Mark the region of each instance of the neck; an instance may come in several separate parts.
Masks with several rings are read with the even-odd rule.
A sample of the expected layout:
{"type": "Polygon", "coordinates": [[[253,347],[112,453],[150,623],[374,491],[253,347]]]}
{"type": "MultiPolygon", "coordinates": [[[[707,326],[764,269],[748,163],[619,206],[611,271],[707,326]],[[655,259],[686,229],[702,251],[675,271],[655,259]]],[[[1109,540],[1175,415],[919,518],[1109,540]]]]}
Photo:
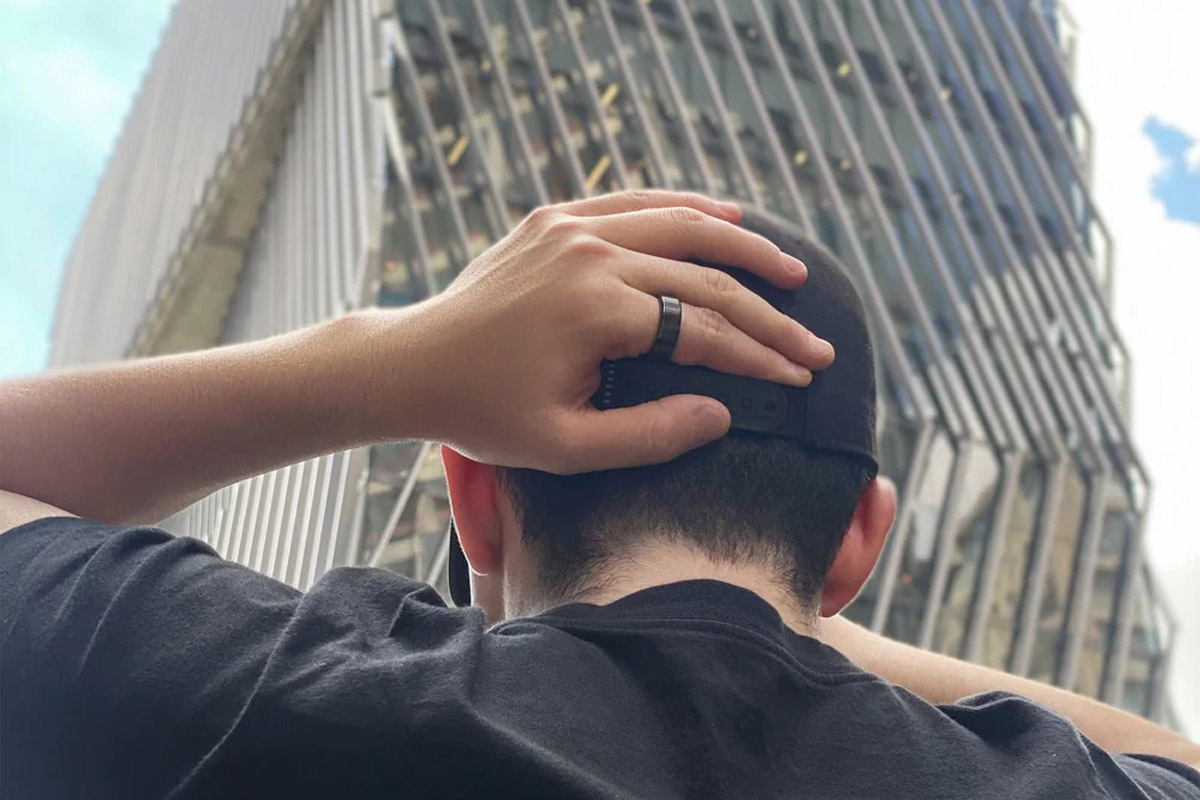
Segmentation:
{"type": "Polygon", "coordinates": [[[684,544],[655,544],[640,548],[619,560],[613,570],[613,576],[596,591],[580,597],[581,601],[601,605],[610,603],[641,590],[661,585],[688,580],[702,579],[717,580],[749,590],[774,607],[789,628],[803,635],[816,636],[819,630],[819,618],[803,609],[792,593],[783,587],[767,566],[749,563],[735,564],[718,562],[684,544]]]}

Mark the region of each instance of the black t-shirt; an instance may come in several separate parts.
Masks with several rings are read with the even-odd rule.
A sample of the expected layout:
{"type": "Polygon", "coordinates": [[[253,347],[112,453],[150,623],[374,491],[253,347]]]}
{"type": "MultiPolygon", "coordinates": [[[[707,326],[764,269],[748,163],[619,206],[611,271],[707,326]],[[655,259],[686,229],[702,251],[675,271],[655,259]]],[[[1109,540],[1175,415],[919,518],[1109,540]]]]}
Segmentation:
{"type": "Polygon", "coordinates": [[[790,632],[770,605],[748,591],[715,581],[689,581],[644,590],[606,606],[576,604],[488,628],[479,609],[448,609],[432,588],[379,569],[336,569],[306,594],[222,559],[203,543],[150,528],[118,529],[76,519],[47,519],[0,535],[0,796],[7,798],[382,797],[663,798],[1200,798],[1200,773],[1162,758],[1104,753],[1058,714],[1016,696],[996,692],[937,707],[858,668],[819,641],[790,632]]]}

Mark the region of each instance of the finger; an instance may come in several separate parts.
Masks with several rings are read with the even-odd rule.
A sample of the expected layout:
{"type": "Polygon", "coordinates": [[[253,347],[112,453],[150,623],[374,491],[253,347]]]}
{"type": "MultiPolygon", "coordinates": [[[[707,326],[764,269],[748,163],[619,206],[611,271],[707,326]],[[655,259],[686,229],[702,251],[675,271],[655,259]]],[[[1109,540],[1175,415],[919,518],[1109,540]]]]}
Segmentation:
{"type": "Polygon", "coordinates": [[[812,383],[812,372],[805,367],[793,362],[777,351],[760,343],[733,325],[720,313],[707,308],[691,306],[684,304],[685,319],[672,358],[674,362],[683,365],[702,365],[721,372],[803,387],[812,383]]]}
{"type": "Polygon", "coordinates": [[[741,284],[729,274],[717,269],[676,261],[631,253],[627,262],[623,262],[623,277],[628,285],[652,296],[670,295],[688,304],[717,312],[732,324],[753,339],[778,352],[794,363],[813,369],[822,369],[832,364],[835,354],[832,344],[814,334],[798,322],[777,310],[763,298],[741,284]]]}
{"type": "Polygon", "coordinates": [[[719,201],[698,193],[660,190],[640,190],[607,194],[560,204],[557,208],[571,215],[589,217],[625,213],[638,210],[657,208],[685,207],[734,223],[741,220],[741,208],[735,203],[719,201]]]}
{"type": "MultiPolygon", "coordinates": [[[[701,365],[720,372],[802,387],[811,384],[812,372],[803,366],[792,362],[787,357],[755,340],[733,325],[720,313],[707,308],[684,304],[680,333],[672,357],[673,362],[683,365],[701,365]]],[[[658,299],[639,292],[637,313],[623,315],[626,321],[623,340],[619,351],[609,355],[615,359],[644,354],[653,347],[660,312],[658,299]]]]}
{"type": "Polygon", "coordinates": [[[672,207],[639,210],[597,218],[588,223],[588,230],[601,238],[630,250],[671,259],[688,261],[699,260],[745,269],[778,286],[790,288],[800,285],[808,273],[802,261],[783,252],[776,244],[761,236],[722,219],[718,219],[689,208],[672,207]]]}
{"type": "Polygon", "coordinates": [[[729,412],[722,403],[714,399],[695,395],[677,395],[631,407],[601,411],[590,408],[573,413],[561,431],[562,441],[570,443],[569,450],[578,460],[562,465],[561,472],[581,472],[638,466],[666,462],[694,448],[719,438],[728,432],[731,420],[729,412]]]}

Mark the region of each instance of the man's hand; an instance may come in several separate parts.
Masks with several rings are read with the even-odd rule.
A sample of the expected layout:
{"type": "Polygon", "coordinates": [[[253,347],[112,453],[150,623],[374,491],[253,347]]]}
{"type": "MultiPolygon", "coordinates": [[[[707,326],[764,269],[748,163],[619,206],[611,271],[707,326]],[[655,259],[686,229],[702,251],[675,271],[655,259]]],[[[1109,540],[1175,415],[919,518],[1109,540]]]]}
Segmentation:
{"type": "Polygon", "coordinates": [[[738,227],[739,209],[691,193],[647,192],[610,195],[536,210],[507,237],[476,259],[423,313],[428,328],[427,377],[420,380],[426,399],[420,437],[445,441],[478,460],[562,473],[662,462],[725,434],[730,423],[728,411],[719,401],[697,396],[676,396],[628,409],[597,411],[588,402],[598,385],[600,360],[640,355],[652,347],[659,320],[659,295],[675,296],[684,303],[682,326],[674,358],[680,364],[702,364],[716,370],[801,386],[811,381],[811,370],[829,366],[834,349],[726,274],[685,261],[693,259],[741,267],[781,287],[798,287],[807,276],[804,265],[764,238],[738,227]]]}
{"type": "Polygon", "coordinates": [[[604,196],[537,210],[509,236],[474,261],[444,294],[412,308],[366,311],[263,341],[180,355],[49,373],[0,383],[0,513],[0,525],[11,526],[59,510],[112,523],[155,522],[229,482],[311,457],[387,439],[432,438],[497,464],[570,472],[662,461],[724,434],[730,422],[725,407],[708,398],[678,396],[630,409],[597,412],[588,402],[599,381],[599,362],[649,351],[658,326],[658,295],[673,295],[685,303],[676,361],[787,383],[802,384],[833,359],[833,349],[724,274],[683,261],[695,259],[743,267],[782,287],[799,286],[806,270],[768,241],[737,227],[738,208],[689,193],[644,192],[604,196]],[[46,506],[16,503],[13,496],[37,499],[46,506]]]}

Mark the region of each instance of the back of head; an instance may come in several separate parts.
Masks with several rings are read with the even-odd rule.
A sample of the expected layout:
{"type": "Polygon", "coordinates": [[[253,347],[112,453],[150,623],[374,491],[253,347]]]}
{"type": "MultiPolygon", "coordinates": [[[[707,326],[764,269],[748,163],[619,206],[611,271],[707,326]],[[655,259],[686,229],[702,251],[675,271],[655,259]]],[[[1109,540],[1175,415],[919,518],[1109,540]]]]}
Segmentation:
{"type": "MultiPolygon", "coordinates": [[[[874,444],[875,391],[873,357],[863,307],[844,269],[830,253],[783,221],[747,211],[741,225],[762,235],[807,264],[810,276],[801,290],[781,291],[742,271],[726,269],[743,283],[834,345],[838,358],[805,389],[787,389],[788,436],[738,428],[736,401],[714,393],[735,411],[735,429],[722,439],[661,465],[564,476],[523,469],[503,469],[500,474],[521,522],[525,544],[536,561],[540,595],[563,603],[600,589],[629,553],[657,543],[683,544],[718,563],[764,565],[805,611],[816,610],[823,584],[863,490],[875,475],[874,444]]],[[[675,371],[708,372],[704,367],[670,367],[675,371]]],[[[762,382],[739,377],[747,386],[762,382]]]]}

